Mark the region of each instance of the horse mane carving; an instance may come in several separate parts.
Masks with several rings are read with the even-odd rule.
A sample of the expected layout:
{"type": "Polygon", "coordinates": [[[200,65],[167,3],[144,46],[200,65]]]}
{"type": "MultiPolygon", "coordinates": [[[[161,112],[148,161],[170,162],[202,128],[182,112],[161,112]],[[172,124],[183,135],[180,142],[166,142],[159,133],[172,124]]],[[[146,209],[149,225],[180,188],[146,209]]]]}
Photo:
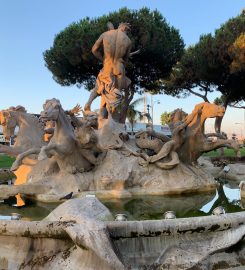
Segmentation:
{"type": "Polygon", "coordinates": [[[17,107],[12,106],[8,109],[6,110],[13,111],[17,111],[26,113],[27,112],[25,108],[26,107],[24,107],[20,105],[15,106],[17,107]]]}

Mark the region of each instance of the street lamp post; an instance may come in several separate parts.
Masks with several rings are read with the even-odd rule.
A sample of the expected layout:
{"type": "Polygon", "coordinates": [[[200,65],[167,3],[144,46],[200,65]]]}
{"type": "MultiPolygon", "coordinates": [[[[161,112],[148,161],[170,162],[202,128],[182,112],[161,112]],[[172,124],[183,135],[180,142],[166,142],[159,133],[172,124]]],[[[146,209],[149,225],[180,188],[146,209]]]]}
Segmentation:
{"type": "Polygon", "coordinates": [[[153,116],[153,111],[154,105],[155,103],[160,104],[160,101],[158,100],[153,100],[153,96],[151,94],[151,101],[152,115],[152,125],[154,125],[153,116]]]}
{"type": "Polygon", "coordinates": [[[150,106],[151,105],[147,104],[147,108],[148,118],[148,124],[150,120],[149,116],[150,114],[149,110],[150,112],[150,106]]]}
{"type": "MultiPolygon", "coordinates": [[[[151,105],[147,104],[147,111],[149,116],[150,114],[150,106],[151,108],[151,113],[152,123],[152,127],[154,124],[153,117],[154,109],[154,105],[155,103],[160,104],[160,101],[158,100],[154,100],[152,96],[151,97],[151,105]]],[[[149,123],[149,118],[148,121],[149,123]]]]}

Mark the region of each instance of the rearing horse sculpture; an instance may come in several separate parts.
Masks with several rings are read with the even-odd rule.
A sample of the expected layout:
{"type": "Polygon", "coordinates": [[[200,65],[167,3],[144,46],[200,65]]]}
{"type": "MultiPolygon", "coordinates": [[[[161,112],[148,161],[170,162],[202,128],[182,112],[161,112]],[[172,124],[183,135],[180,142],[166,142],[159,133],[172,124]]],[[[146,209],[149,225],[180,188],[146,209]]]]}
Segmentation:
{"type": "Polygon", "coordinates": [[[44,132],[42,126],[37,117],[33,115],[26,112],[25,108],[21,106],[13,107],[6,110],[0,111],[0,125],[2,125],[3,133],[7,139],[15,135],[14,132],[17,125],[19,129],[13,148],[5,145],[0,145],[0,152],[5,153],[11,156],[16,156],[22,153],[31,148],[39,148],[46,144],[44,143],[43,136],[44,132]]]}
{"type": "Polygon", "coordinates": [[[43,106],[44,110],[41,113],[41,117],[45,120],[51,120],[55,122],[55,127],[53,136],[47,146],[42,147],[38,157],[39,161],[47,158],[51,158],[56,161],[60,171],[71,173],[82,172],[86,171],[91,169],[93,164],[87,160],[85,156],[82,152],[82,150],[79,146],[74,133],[74,130],[61,105],[59,100],[55,99],[50,99],[52,100],[47,100],[43,106]]]}
{"type": "Polygon", "coordinates": [[[226,147],[233,148],[239,156],[239,146],[237,142],[233,140],[217,139],[216,141],[210,142],[204,134],[205,130],[205,122],[207,118],[213,118],[223,116],[225,112],[224,108],[215,104],[213,104],[206,102],[202,102],[204,103],[197,104],[191,114],[190,114],[185,118],[184,122],[188,122],[188,124],[183,135],[183,143],[179,149],[177,150],[180,160],[186,163],[196,163],[198,158],[205,152],[211,151],[221,147],[226,147]]]}

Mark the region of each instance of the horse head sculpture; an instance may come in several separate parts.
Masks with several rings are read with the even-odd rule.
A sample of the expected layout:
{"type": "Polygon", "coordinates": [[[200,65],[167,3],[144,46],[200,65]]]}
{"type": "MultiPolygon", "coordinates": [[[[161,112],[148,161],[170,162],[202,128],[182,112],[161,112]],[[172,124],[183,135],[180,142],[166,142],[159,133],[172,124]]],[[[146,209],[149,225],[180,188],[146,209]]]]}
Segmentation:
{"type": "Polygon", "coordinates": [[[15,135],[14,132],[17,125],[18,127],[18,121],[16,115],[16,113],[26,113],[26,109],[23,106],[19,105],[15,107],[13,107],[13,106],[8,109],[0,111],[0,125],[2,125],[3,133],[7,140],[11,139],[9,138],[15,135]]]}
{"type": "Polygon", "coordinates": [[[190,114],[186,117],[185,121],[188,121],[188,119],[192,118],[192,120],[188,125],[188,126],[192,126],[195,125],[200,127],[203,132],[204,132],[204,126],[206,119],[211,118],[219,117],[223,116],[225,112],[225,108],[221,106],[217,105],[213,103],[203,102],[204,103],[197,104],[191,114],[190,114]]]}
{"type": "Polygon", "coordinates": [[[206,119],[210,118],[221,117],[225,114],[225,109],[221,106],[206,102],[202,102],[204,103],[197,104],[191,114],[186,117],[184,123],[186,126],[181,135],[182,143],[178,149],[178,153],[181,160],[187,163],[196,163],[198,158],[200,157],[202,153],[210,151],[221,147],[225,147],[233,148],[239,156],[239,147],[237,143],[232,140],[220,139],[215,140],[214,142],[210,142],[205,135],[204,131],[205,123],[206,119]]]}
{"type": "Polygon", "coordinates": [[[44,144],[43,137],[43,128],[37,117],[32,114],[27,113],[23,106],[17,106],[15,107],[11,107],[8,109],[0,111],[0,125],[2,125],[3,133],[7,139],[15,135],[16,137],[14,147],[5,146],[1,146],[0,152],[5,153],[12,156],[16,156],[21,153],[24,152],[33,147],[40,147],[44,144]],[[15,128],[18,126],[19,129],[17,134],[15,134],[15,128]]]}
{"type": "Polygon", "coordinates": [[[202,110],[202,118],[206,118],[205,119],[209,118],[213,118],[219,116],[219,117],[224,115],[225,111],[225,108],[219,105],[217,105],[213,103],[203,102],[204,103],[197,104],[195,107],[194,111],[202,110]]]}
{"type": "Polygon", "coordinates": [[[60,171],[63,171],[67,173],[73,173],[86,171],[92,169],[92,164],[89,159],[89,152],[85,151],[79,147],[80,145],[76,138],[74,133],[74,129],[68,116],[63,109],[59,100],[53,98],[44,102],[43,109],[44,109],[41,113],[41,118],[45,121],[51,121],[51,120],[55,122],[55,127],[53,136],[49,142],[47,146],[42,147],[38,157],[39,160],[43,160],[49,158],[53,158],[53,161],[56,161],[60,171]]]}
{"type": "Polygon", "coordinates": [[[52,98],[54,99],[46,100],[43,106],[43,110],[44,109],[41,113],[41,118],[45,121],[57,121],[59,114],[61,111],[61,110],[63,111],[60,101],[58,99],[52,98]]]}
{"type": "Polygon", "coordinates": [[[13,116],[12,112],[9,110],[3,110],[1,111],[0,112],[0,123],[2,126],[3,133],[6,139],[9,140],[10,138],[10,137],[14,136],[14,132],[17,125],[17,121],[16,120],[13,116]]]}

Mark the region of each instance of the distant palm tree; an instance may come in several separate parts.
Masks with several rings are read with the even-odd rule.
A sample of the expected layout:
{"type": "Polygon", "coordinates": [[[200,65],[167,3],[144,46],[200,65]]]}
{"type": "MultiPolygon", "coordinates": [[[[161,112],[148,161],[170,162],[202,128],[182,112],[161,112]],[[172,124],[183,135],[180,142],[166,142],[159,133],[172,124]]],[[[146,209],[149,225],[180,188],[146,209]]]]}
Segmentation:
{"type": "Polygon", "coordinates": [[[144,116],[145,117],[149,120],[147,121],[151,120],[151,115],[150,117],[149,113],[144,113],[137,110],[136,111],[136,106],[137,106],[143,103],[144,102],[144,98],[142,97],[133,101],[133,102],[129,104],[127,114],[127,118],[130,124],[132,129],[131,130],[133,134],[134,130],[133,129],[136,122],[139,121],[143,120],[144,116]]]}

